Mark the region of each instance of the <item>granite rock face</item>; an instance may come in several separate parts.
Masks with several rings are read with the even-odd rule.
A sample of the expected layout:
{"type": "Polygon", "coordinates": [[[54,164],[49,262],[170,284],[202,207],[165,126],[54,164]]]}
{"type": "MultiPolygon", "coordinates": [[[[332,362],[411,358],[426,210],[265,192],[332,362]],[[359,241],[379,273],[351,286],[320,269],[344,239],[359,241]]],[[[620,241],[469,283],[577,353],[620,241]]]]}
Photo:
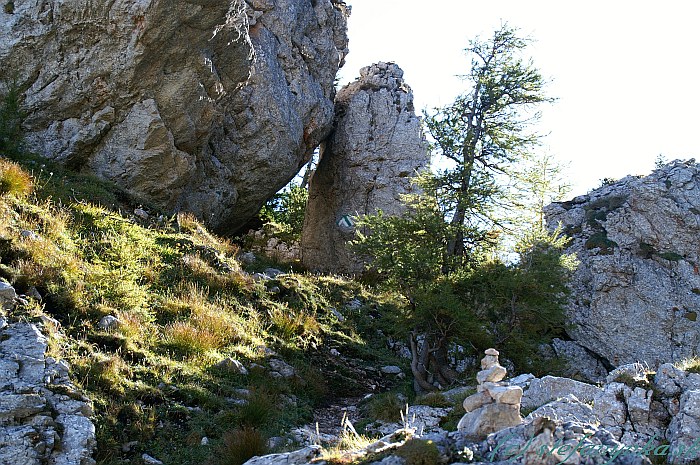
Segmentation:
{"type": "Polygon", "coordinates": [[[257,212],[260,206],[295,175],[332,128],[334,78],[347,52],[346,20],[350,9],[340,0],[252,0],[164,2],[156,0],[120,0],[106,3],[71,0],[16,0],[11,12],[0,10],[0,79],[8,80],[14,72],[24,95],[22,105],[27,117],[23,123],[30,149],[80,170],[93,172],[165,208],[191,211],[222,232],[233,232],[257,212]]]}
{"type": "Polygon", "coordinates": [[[309,268],[320,271],[346,273],[354,273],[362,270],[364,263],[347,249],[346,242],[354,236],[353,217],[382,211],[388,215],[397,215],[403,211],[401,195],[415,191],[409,179],[428,164],[429,157],[419,118],[415,115],[412,92],[403,79],[403,71],[395,64],[381,62],[361,69],[360,78],[339,90],[335,103],[336,121],[333,133],[322,147],[319,164],[310,182],[308,203],[302,236],[302,261],[309,268]]]}
{"type": "Polygon", "coordinates": [[[572,295],[567,312],[569,321],[573,326],[569,333],[574,341],[613,367],[638,361],[653,369],[665,361],[677,361],[700,353],[700,322],[697,315],[700,310],[700,246],[700,166],[692,160],[686,162],[676,161],[662,167],[645,177],[627,177],[569,201],[550,205],[546,210],[548,226],[553,229],[560,224],[573,239],[568,251],[576,253],[581,263],[571,283],[572,295]]]}

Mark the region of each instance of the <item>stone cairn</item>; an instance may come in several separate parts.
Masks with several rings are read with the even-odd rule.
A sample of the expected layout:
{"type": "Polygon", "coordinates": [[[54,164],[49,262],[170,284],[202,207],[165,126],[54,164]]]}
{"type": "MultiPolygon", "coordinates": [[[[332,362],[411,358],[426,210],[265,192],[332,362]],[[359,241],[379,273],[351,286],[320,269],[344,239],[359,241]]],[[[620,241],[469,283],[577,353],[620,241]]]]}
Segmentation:
{"type": "Polygon", "coordinates": [[[505,378],[507,371],[499,363],[497,350],[490,348],[485,351],[485,356],[481,361],[481,370],[477,375],[478,388],[476,393],[466,398],[463,403],[466,413],[458,423],[458,431],[471,438],[484,439],[488,434],[499,431],[505,428],[519,425],[522,421],[520,414],[520,407],[523,391],[521,387],[504,385],[501,381],[505,378]]]}

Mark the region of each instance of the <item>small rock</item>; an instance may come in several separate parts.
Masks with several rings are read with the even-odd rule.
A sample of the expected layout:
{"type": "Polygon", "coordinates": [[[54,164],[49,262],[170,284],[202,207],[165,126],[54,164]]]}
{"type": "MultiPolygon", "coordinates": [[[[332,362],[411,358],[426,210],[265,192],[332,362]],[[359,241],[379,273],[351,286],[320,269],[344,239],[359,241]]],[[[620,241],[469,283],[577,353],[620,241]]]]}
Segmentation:
{"type": "Polygon", "coordinates": [[[523,393],[522,387],[514,386],[499,386],[488,390],[489,395],[498,403],[508,404],[513,405],[520,405],[521,400],[523,393]]]}
{"type": "Polygon", "coordinates": [[[252,276],[253,280],[256,281],[265,281],[271,279],[270,276],[267,275],[262,273],[254,273],[252,276]]]}
{"type": "Polygon", "coordinates": [[[639,363],[632,363],[630,364],[623,365],[616,368],[608,374],[605,380],[606,383],[612,383],[617,381],[619,377],[624,377],[626,376],[636,380],[646,380],[646,373],[650,371],[647,367],[639,363]]]}
{"type": "Polygon", "coordinates": [[[14,305],[15,300],[17,296],[15,289],[9,284],[1,280],[0,281],[0,309],[11,309],[14,305]]]}
{"type": "Polygon", "coordinates": [[[58,328],[61,326],[59,321],[54,318],[51,317],[46,315],[41,315],[40,318],[41,322],[45,325],[48,325],[56,327],[54,328],[58,328]]]}
{"type": "Polygon", "coordinates": [[[256,256],[251,252],[246,252],[242,254],[241,254],[239,258],[239,260],[245,264],[249,264],[247,265],[253,264],[256,260],[256,256]]]}
{"type": "Polygon", "coordinates": [[[33,231],[29,230],[22,230],[20,233],[21,237],[24,238],[32,240],[37,240],[41,237],[38,234],[33,231]]]}
{"type": "Polygon", "coordinates": [[[134,215],[142,219],[142,220],[146,220],[149,218],[149,214],[144,210],[140,208],[136,208],[134,211],[134,215]]]}
{"type": "Polygon", "coordinates": [[[361,301],[356,298],[349,301],[349,302],[345,304],[345,308],[351,311],[355,311],[361,309],[362,305],[361,301]]]}
{"type": "Polygon", "coordinates": [[[330,354],[337,357],[337,356],[341,356],[340,355],[339,351],[335,349],[331,349],[330,352],[330,354]]]}
{"type": "Polygon", "coordinates": [[[296,373],[294,368],[282,360],[278,359],[270,359],[269,362],[271,369],[272,369],[271,376],[275,377],[290,378],[294,377],[296,373]],[[279,376],[275,376],[276,372],[279,376]]]}
{"type": "Polygon", "coordinates": [[[280,293],[281,291],[280,287],[276,286],[274,286],[270,288],[269,287],[268,292],[271,294],[275,295],[280,293]]]}
{"type": "Polygon", "coordinates": [[[505,376],[507,372],[505,368],[499,365],[495,365],[485,370],[483,370],[477,373],[477,381],[480,385],[486,382],[498,382],[502,380],[505,376]]]}
{"type": "Polygon", "coordinates": [[[281,448],[282,447],[287,443],[286,439],[282,437],[276,436],[275,437],[271,437],[268,441],[268,448],[272,450],[281,448]]]}
{"type": "Polygon", "coordinates": [[[101,318],[98,324],[98,327],[105,330],[111,330],[115,329],[119,327],[121,323],[119,319],[112,315],[108,315],[101,318]]]}
{"type": "Polygon", "coordinates": [[[392,374],[397,375],[401,373],[402,373],[402,369],[400,367],[396,366],[385,366],[381,368],[381,371],[386,374],[392,374]]]}
{"type": "Polygon", "coordinates": [[[482,391],[469,396],[465,398],[462,405],[466,413],[471,412],[487,404],[492,402],[492,397],[486,391],[482,391]]]}
{"type": "Polygon", "coordinates": [[[163,465],[163,462],[145,453],[141,455],[141,457],[144,463],[148,465],[163,465]]]}
{"type": "Polygon", "coordinates": [[[248,371],[245,367],[241,362],[230,357],[226,357],[215,365],[217,368],[231,372],[243,375],[247,375],[248,371]]]}
{"type": "Polygon", "coordinates": [[[522,374],[512,378],[508,381],[508,385],[519,386],[523,388],[528,386],[531,380],[535,379],[534,375],[530,373],[526,374],[522,374]]]}
{"type": "Polygon", "coordinates": [[[133,448],[134,447],[138,445],[140,443],[137,441],[129,441],[131,442],[124,443],[121,448],[124,453],[126,453],[130,452],[133,448]]]}
{"type": "Polygon", "coordinates": [[[271,278],[275,278],[280,275],[285,273],[284,272],[278,269],[274,268],[268,268],[264,270],[264,274],[270,277],[271,278]]]}
{"type": "Polygon", "coordinates": [[[345,317],[343,316],[341,312],[334,308],[331,308],[331,311],[333,314],[338,320],[341,323],[345,321],[345,317]]]}
{"type": "Polygon", "coordinates": [[[38,301],[42,301],[42,297],[36,287],[33,286],[28,290],[27,295],[30,297],[38,301]]]}
{"type": "Polygon", "coordinates": [[[200,445],[205,446],[209,444],[209,440],[206,436],[202,438],[200,442],[200,445]]]}

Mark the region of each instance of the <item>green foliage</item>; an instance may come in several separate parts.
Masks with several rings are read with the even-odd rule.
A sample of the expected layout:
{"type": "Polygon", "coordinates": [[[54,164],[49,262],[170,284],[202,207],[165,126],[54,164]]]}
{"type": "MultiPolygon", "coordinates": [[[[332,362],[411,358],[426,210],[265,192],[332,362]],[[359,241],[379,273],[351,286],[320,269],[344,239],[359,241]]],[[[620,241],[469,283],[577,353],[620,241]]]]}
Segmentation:
{"type": "Polygon", "coordinates": [[[388,422],[399,422],[401,419],[401,411],[405,409],[405,405],[394,392],[387,392],[374,395],[367,402],[363,409],[366,415],[373,420],[380,420],[388,422]]]}
{"type": "Polygon", "coordinates": [[[599,249],[599,254],[603,255],[607,255],[612,254],[614,250],[619,245],[614,241],[610,240],[607,236],[607,231],[601,231],[593,234],[588,238],[585,244],[585,248],[589,250],[597,248],[599,249]]]}
{"type": "Polygon", "coordinates": [[[359,217],[356,222],[356,238],[350,245],[357,254],[372,257],[372,268],[381,274],[389,283],[402,289],[409,289],[421,283],[437,279],[445,260],[445,249],[450,227],[445,223],[437,202],[435,191],[431,192],[431,176],[425,173],[414,180],[426,194],[405,196],[404,200],[408,208],[406,213],[400,216],[386,216],[381,211],[374,215],[359,217]]]}
{"type": "Polygon", "coordinates": [[[679,361],[674,364],[676,367],[687,372],[692,373],[700,373],[700,357],[695,356],[690,358],[679,361]]]}
{"type": "Polygon", "coordinates": [[[265,222],[274,224],[278,230],[276,234],[285,239],[299,240],[303,226],[305,211],[308,198],[308,189],[299,185],[292,184],[287,188],[273,197],[261,210],[260,216],[265,222]]]}
{"type": "Polygon", "coordinates": [[[468,316],[468,321],[479,321],[481,337],[474,337],[479,333],[470,328],[470,333],[460,335],[471,340],[481,351],[491,346],[497,347],[520,369],[541,373],[546,370],[538,350],[540,344],[562,334],[565,326],[564,306],[568,292],[566,282],[571,271],[578,265],[575,257],[562,253],[568,240],[557,233],[551,235],[536,229],[518,247],[520,259],[517,265],[507,265],[497,262],[486,263],[469,271],[457,274],[454,278],[455,291],[463,305],[470,309],[473,314],[468,316]]]}
{"type": "Polygon", "coordinates": [[[68,171],[48,161],[23,154],[19,166],[0,158],[1,174],[10,165],[17,179],[32,179],[35,189],[28,195],[0,195],[0,273],[22,294],[35,285],[43,297],[42,303],[34,302],[17,317],[33,319],[44,310],[61,323],[62,337],[50,340],[50,355],[70,362],[73,380],[94,402],[98,444],[96,459],[106,465],[114,465],[134,456],[121,450],[121,444],[139,440],[138,452],[147,451],[169,464],[205,463],[223,440],[223,431],[255,428],[265,437],[310,421],[313,406],[326,400],[330,394],[358,395],[378,381],[357,376],[356,362],[340,356],[327,361],[328,344],[345,354],[354,354],[367,360],[396,364],[394,356],[376,336],[378,325],[360,312],[346,312],[344,323],[330,312],[356,297],[372,309],[399,308],[401,300],[391,293],[381,294],[343,278],[289,273],[265,284],[255,282],[236,260],[237,247],[211,233],[191,215],[181,214],[176,218],[147,222],[116,211],[134,211],[134,201],[110,184],[68,171]],[[255,369],[251,363],[267,364],[266,350],[273,349],[298,371],[293,380],[276,381],[265,369],[255,369]],[[245,376],[216,364],[228,357],[241,361],[251,371],[245,376]],[[115,315],[121,324],[107,332],[97,325],[104,315],[115,315]],[[296,404],[280,408],[281,397],[296,395],[296,404]],[[205,434],[211,440],[212,448],[198,445],[205,434]],[[248,401],[238,406],[232,399],[248,401]],[[99,206],[84,199],[99,200],[99,206]],[[25,229],[34,235],[23,236],[25,229]]]}
{"type": "Polygon", "coordinates": [[[571,187],[564,175],[565,167],[558,162],[554,156],[547,154],[539,154],[527,152],[522,154],[521,158],[511,171],[511,175],[514,180],[514,188],[513,199],[518,207],[516,216],[512,223],[528,228],[534,226],[540,229],[545,229],[544,207],[555,201],[561,201],[570,191],[571,187]]]}
{"type": "Polygon", "coordinates": [[[440,462],[440,455],[437,446],[432,440],[411,439],[396,450],[395,454],[403,459],[407,465],[438,465],[440,462]]]}
{"type": "MultiPolygon", "coordinates": [[[[15,157],[20,153],[23,140],[21,125],[24,116],[20,108],[20,89],[16,78],[11,81],[4,83],[5,90],[0,96],[0,155],[15,157]]],[[[9,9],[14,10],[14,3],[10,2],[5,4],[5,12],[9,9]]],[[[4,86],[0,85],[0,88],[4,86]]]]}
{"type": "Polygon", "coordinates": [[[472,56],[472,67],[466,78],[472,89],[457,98],[454,103],[425,116],[426,125],[435,142],[433,148],[437,154],[450,160],[453,166],[438,175],[439,190],[453,229],[448,242],[447,255],[462,258],[471,241],[473,230],[504,221],[494,218],[495,204],[512,203],[506,196],[504,187],[496,181],[499,175],[508,175],[512,164],[525,155],[538,143],[539,136],[527,129],[538,116],[535,105],[553,100],[544,95],[545,80],[531,62],[520,56],[530,41],[517,36],[517,30],[504,25],[488,41],[472,40],[467,50],[472,56]]]}
{"type": "Polygon", "coordinates": [[[414,404],[419,405],[424,405],[432,407],[444,408],[451,407],[452,403],[448,400],[445,397],[442,393],[436,392],[431,392],[424,395],[420,396],[415,399],[414,404]]]}
{"type": "Polygon", "coordinates": [[[673,261],[676,262],[682,260],[683,260],[683,256],[675,252],[663,252],[656,254],[661,258],[669,261],[673,261]]]}
{"type": "Polygon", "coordinates": [[[664,155],[660,153],[655,159],[654,164],[656,169],[658,169],[663,168],[667,163],[668,165],[669,161],[664,155]]]}

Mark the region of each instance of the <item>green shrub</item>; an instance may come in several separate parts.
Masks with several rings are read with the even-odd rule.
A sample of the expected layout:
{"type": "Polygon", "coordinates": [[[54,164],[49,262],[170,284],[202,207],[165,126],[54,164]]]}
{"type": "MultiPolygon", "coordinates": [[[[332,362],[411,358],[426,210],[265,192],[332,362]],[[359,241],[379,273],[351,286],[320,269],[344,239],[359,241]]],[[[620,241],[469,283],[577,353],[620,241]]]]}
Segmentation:
{"type": "Polygon", "coordinates": [[[395,454],[404,459],[407,465],[437,465],[440,459],[440,455],[436,444],[429,440],[411,439],[396,450],[395,454]]]}
{"type": "Polygon", "coordinates": [[[269,421],[274,417],[277,411],[277,407],[275,403],[275,399],[271,393],[263,389],[257,389],[252,391],[247,399],[247,402],[239,407],[236,413],[236,418],[242,426],[252,428],[258,428],[266,426],[269,421]]]}
{"type": "Polygon", "coordinates": [[[308,199],[308,192],[307,188],[297,185],[291,185],[290,187],[277,194],[271,199],[267,203],[261,210],[259,214],[262,220],[269,224],[274,231],[274,235],[279,237],[284,240],[299,240],[303,227],[306,206],[308,199]]]}
{"type": "Polygon", "coordinates": [[[604,232],[598,232],[592,235],[588,239],[585,244],[586,249],[589,250],[596,248],[600,248],[600,255],[608,255],[613,253],[613,249],[619,245],[607,237],[607,233],[603,231],[604,232]]]}
{"type": "Polygon", "coordinates": [[[389,422],[397,422],[401,421],[401,413],[405,408],[404,404],[395,393],[389,392],[377,394],[371,397],[365,406],[366,415],[371,419],[389,422]]]}
{"type": "Polygon", "coordinates": [[[664,253],[660,253],[656,254],[661,258],[670,261],[678,262],[677,261],[683,260],[683,256],[675,252],[662,252],[664,253]]]}
{"type": "MultiPolygon", "coordinates": [[[[20,91],[17,79],[4,83],[5,90],[4,95],[0,95],[0,155],[10,156],[13,157],[19,155],[22,146],[23,138],[21,126],[23,118],[23,114],[20,108],[20,91]]],[[[3,6],[6,13],[11,14],[14,10],[14,3],[10,1],[3,6]]]]}

